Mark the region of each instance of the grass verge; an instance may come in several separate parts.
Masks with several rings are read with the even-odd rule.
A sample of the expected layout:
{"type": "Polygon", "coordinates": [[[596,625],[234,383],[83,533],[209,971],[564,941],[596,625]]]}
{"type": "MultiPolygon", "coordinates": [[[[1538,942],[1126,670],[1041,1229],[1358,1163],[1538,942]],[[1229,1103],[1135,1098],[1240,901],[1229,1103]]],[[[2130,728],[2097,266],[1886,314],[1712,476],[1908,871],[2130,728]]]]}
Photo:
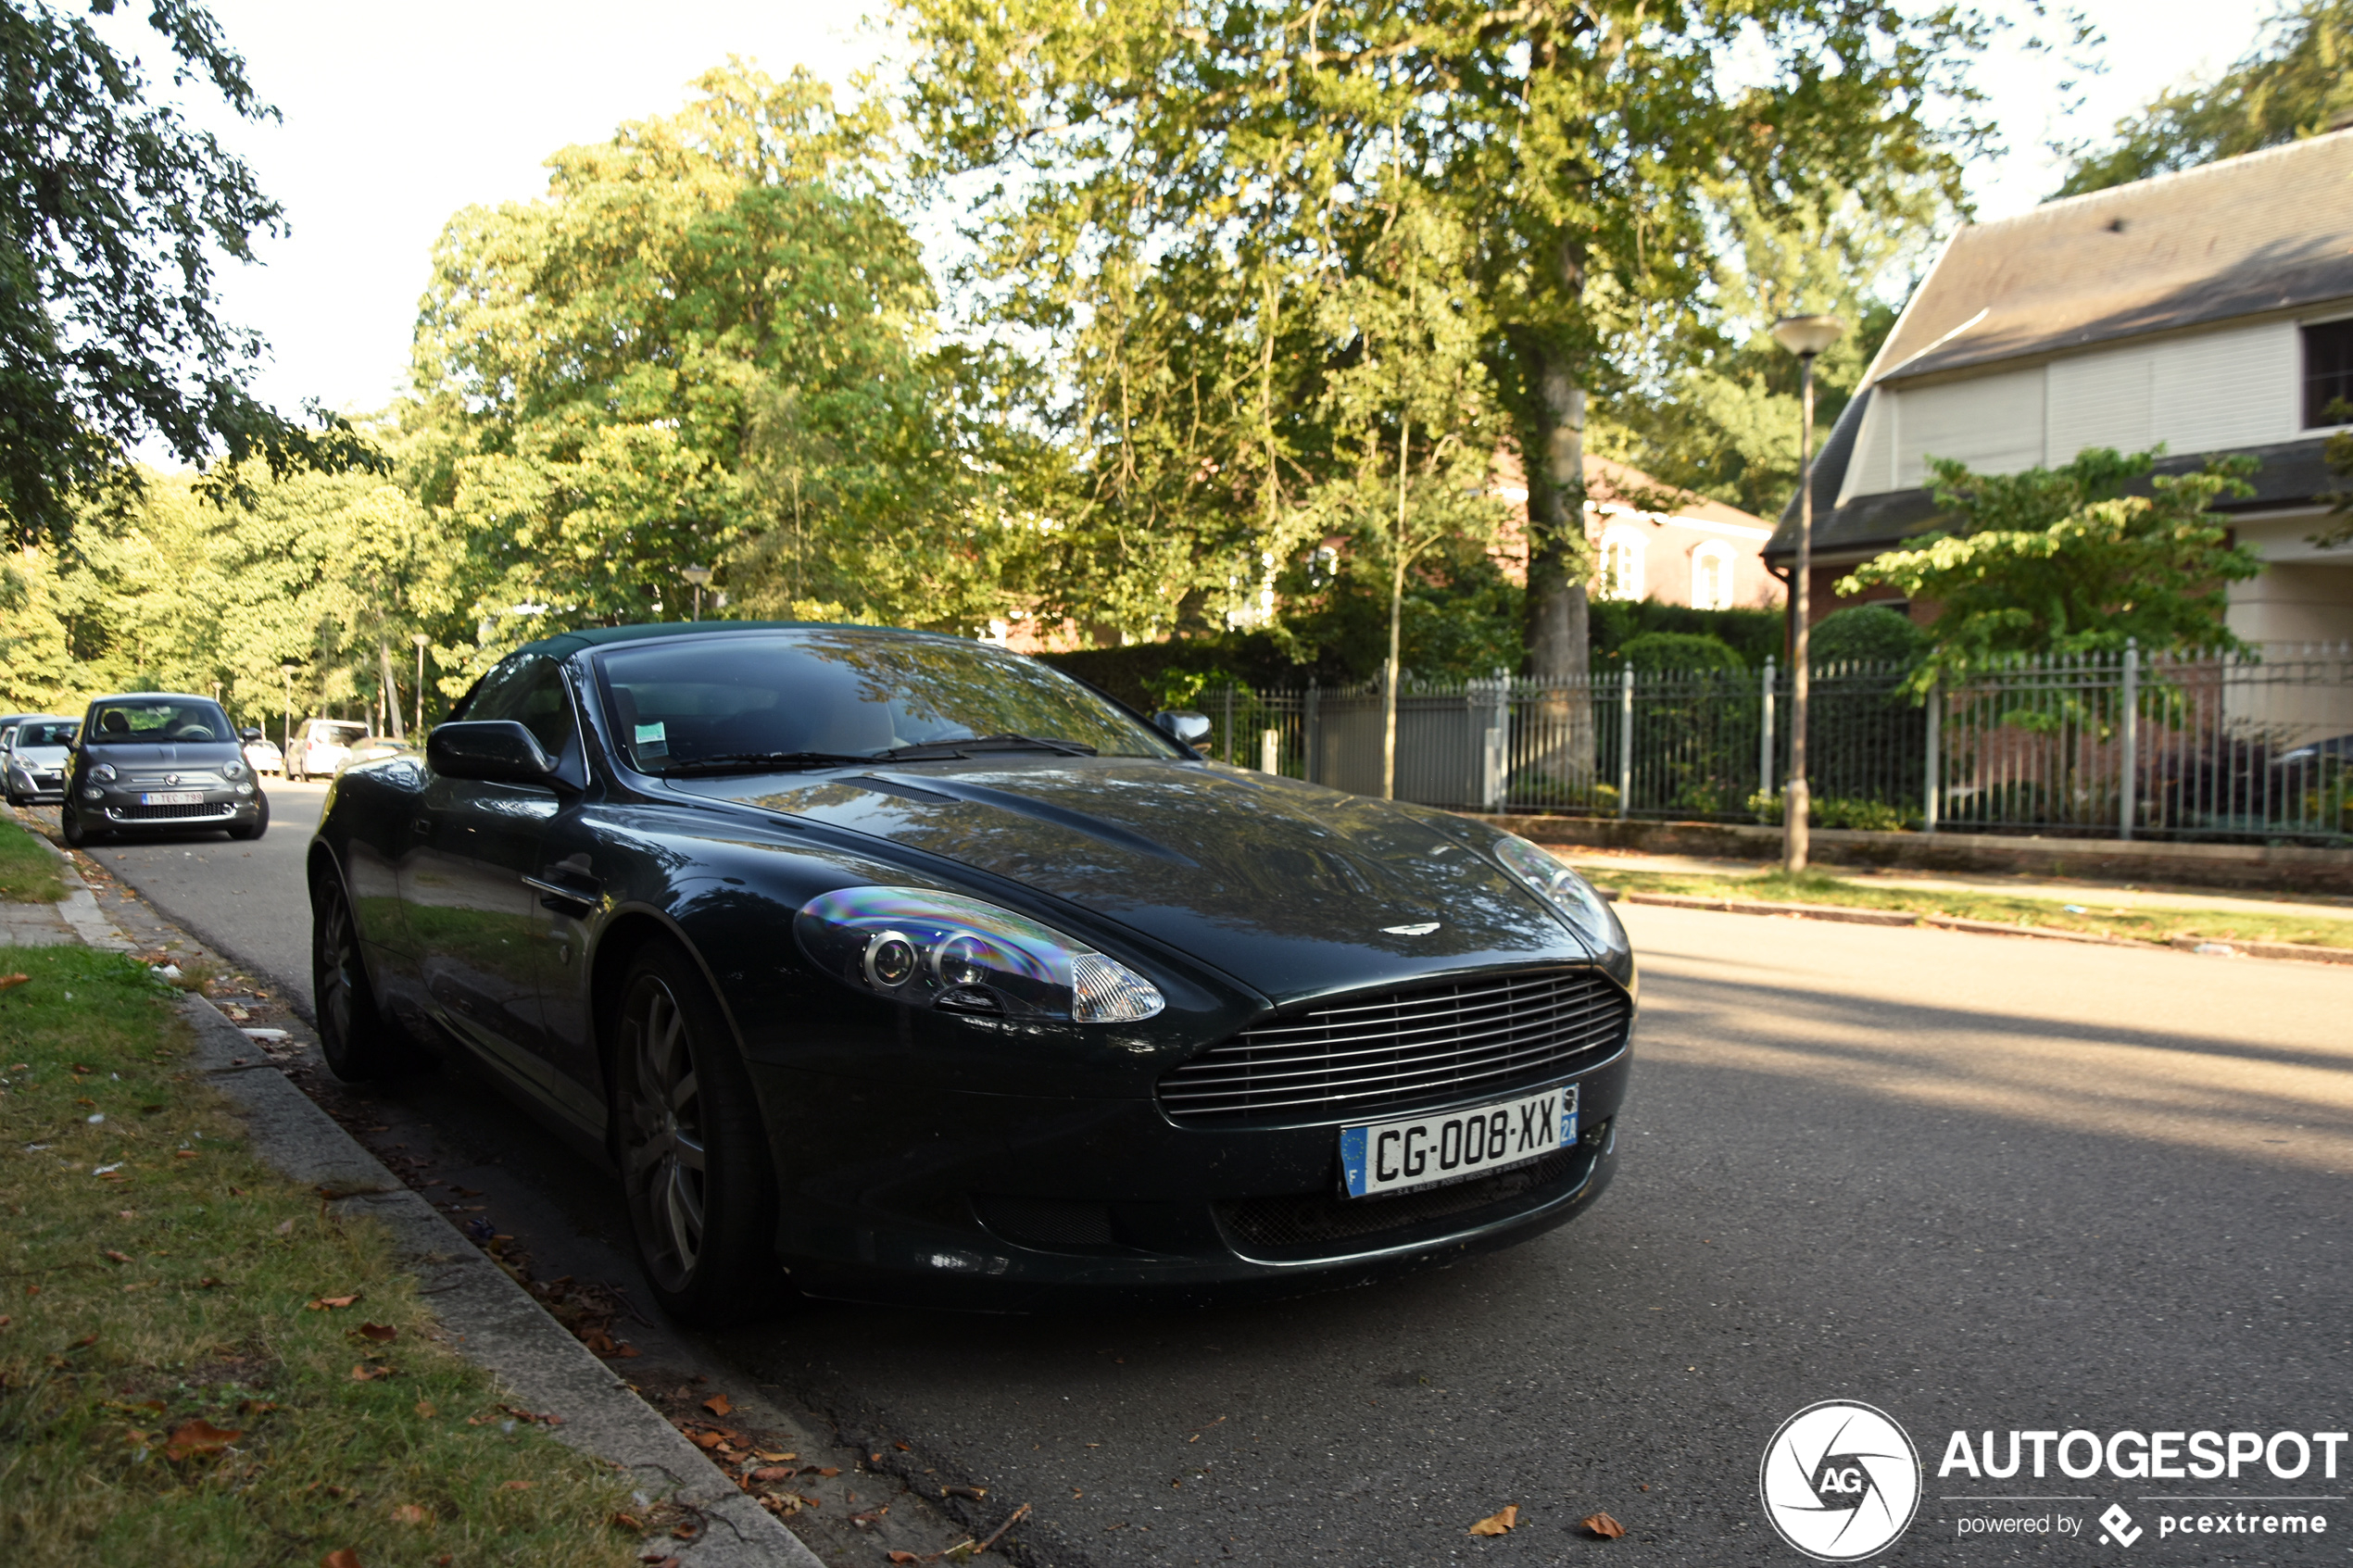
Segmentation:
{"type": "Polygon", "coordinates": [[[12,1563],[315,1563],[362,1564],[626,1563],[637,1557],[638,1537],[612,1523],[629,1497],[618,1473],[556,1442],[525,1413],[505,1409],[490,1378],[449,1349],[378,1226],[341,1218],[251,1155],[225,1102],[185,1070],[190,1043],[167,990],[132,960],[78,947],[0,948],[0,975],[24,978],[0,990],[0,1202],[8,1217],[0,1281],[0,1547],[12,1563]]]}
{"type": "Polygon", "coordinates": [[[2178,935],[2221,941],[2279,942],[2353,949],[2353,922],[2229,910],[2105,905],[2088,892],[2089,902],[2077,909],[2049,900],[1983,892],[1920,889],[1870,885],[1808,871],[1793,877],[1780,870],[1743,877],[1617,871],[1601,863],[1579,867],[1598,885],[1613,889],[1701,897],[1832,905],[1953,917],[2167,943],[2178,935]]]}
{"type": "Polygon", "coordinates": [[[19,824],[0,814],[0,901],[27,902],[58,902],[67,892],[54,853],[19,824]]]}

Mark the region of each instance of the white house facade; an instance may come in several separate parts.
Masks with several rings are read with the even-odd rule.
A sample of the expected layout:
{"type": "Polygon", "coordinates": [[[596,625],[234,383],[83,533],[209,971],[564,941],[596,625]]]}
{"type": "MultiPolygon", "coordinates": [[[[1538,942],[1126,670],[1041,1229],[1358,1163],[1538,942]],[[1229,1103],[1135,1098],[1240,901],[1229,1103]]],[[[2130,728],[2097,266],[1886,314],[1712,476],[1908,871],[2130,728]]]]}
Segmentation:
{"type": "MultiPolygon", "coordinates": [[[[2322,460],[2327,439],[2348,425],[2340,399],[2353,405],[2353,132],[2343,132],[2046,206],[2016,218],[1961,230],[1918,289],[1822,451],[1815,480],[1818,613],[1838,606],[1830,586],[1853,565],[1940,523],[1926,484],[1931,458],[1952,458],[1987,474],[2063,465],[2088,447],[2167,450],[2160,471],[2191,469],[2211,455],[2240,452],[2257,458],[2256,495],[2224,504],[2236,538],[2262,555],[2267,570],[2233,589],[2228,620],[2236,634],[2261,645],[2353,639],[2353,548],[2319,549],[2309,539],[2328,523],[2339,483],[2322,460]]],[[[1795,547],[1794,497],[1766,555],[1784,569],[1795,547]]]]}

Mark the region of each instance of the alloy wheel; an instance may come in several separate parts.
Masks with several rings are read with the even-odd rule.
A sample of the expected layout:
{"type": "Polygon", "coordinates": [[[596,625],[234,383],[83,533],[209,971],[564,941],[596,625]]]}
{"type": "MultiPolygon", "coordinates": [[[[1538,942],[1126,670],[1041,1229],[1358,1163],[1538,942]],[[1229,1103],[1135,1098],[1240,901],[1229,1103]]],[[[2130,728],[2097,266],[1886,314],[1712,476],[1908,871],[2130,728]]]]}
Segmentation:
{"type": "Polygon", "coordinates": [[[686,1018],[674,994],[659,976],[641,975],[624,1010],[622,1044],[628,1083],[624,1166],[638,1236],[648,1270],[664,1288],[679,1290],[690,1280],[703,1253],[709,1171],[698,1075],[686,1018]]]}
{"type": "Polygon", "coordinates": [[[361,960],[348,904],[339,887],[330,885],[322,891],[318,926],[314,985],[316,1004],[323,1033],[340,1047],[348,1047],[356,1014],[354,1001],[361,960]]]}

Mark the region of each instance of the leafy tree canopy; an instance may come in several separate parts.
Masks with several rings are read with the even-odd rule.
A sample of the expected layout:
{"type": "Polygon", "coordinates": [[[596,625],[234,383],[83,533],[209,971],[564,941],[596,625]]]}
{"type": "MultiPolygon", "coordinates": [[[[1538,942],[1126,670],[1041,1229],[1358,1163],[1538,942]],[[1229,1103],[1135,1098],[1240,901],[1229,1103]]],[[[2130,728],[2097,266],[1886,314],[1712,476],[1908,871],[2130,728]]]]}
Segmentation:
{"type": "Polygon", "coordinates": [[[419,419],[439,443],[422,493],[467,541],[484,623],[481,661],[553,626],[652,618],[681,604],[681,567],[717,564],[736,610],[971,629],[999,604],[997,582],[1012,529],[981,504],[994,456],[979,418],[976,358],[929,345],[933,293],[913,240],[874,187],[884,122],[877,111],[838,112],[825,86],[799,73],[778,82],[739,63],[707,74],[683,114],[625,126],[610,142],[558,152],[545,199],[459,213],[444,232],[417,332],[419,419]]]}
{"type": "Polygon", "coordinates": [[[1908,664],[1927,651],[1931,638],[1906,615],[1886,605],[1865,604],[1835,609],[1810,629],[1809,658],[1818,666],[1848,663],[1880,663],[1908,664]]]}
{"type": "Polygon", "coordinates": [[[2101,148],[2077,148],[2073,167],[2055,195],[2064,197],[2108,188],[2325,132],[2353,110],[2353,0],[2302,0],[2275,13],[2256,48],[2213,82],[2170,89],[2116,125],[2112,144],[2101,148]]]}
{"type": "Polygon", "coordinates": [[[1703,324],[1709,257],[1730,194],[1779,216],[1827,180],[1880,209],[1923,182],[1957,194],[1956,156],[1982,128],[1937,129],[1937,108],[1972,99],[1958,73],[1982,30],[1972,13],[1773,0],[1732,6],[1683,0],[1545,1],[1501,12],[1485,5],[1192,6],[900,0],[916,53],[910,107],[926,173],[973,180],[971,281],[991,320],[1054,347],[1048,421],[1070,456],[1079,500],[1070,523],[1088,599],[1124,619],[1212,622],[1264,558],[1315,541],[1292,528],[1302,496],[1353,465],[1329,423],[1324,383],[1365,351],[1356,338],[1330,332],[1321,296],[1364,270],[1391,211],[1442,209],[1468,242],[1457,286],[1484,317],[1481,364],[1530,479],[1529,647],[1538,674],[1568,674],[1585,664],[1581,452],[1588,392],[1622,385],[1652,345],[1677,343],[1703,324]]]}
{"type": "Polygon", "coordinates": [[[2000,476],[1978,475],[1951,459],[1932,461],[1931,490],[1957,525],[1868,561],[1837,585],[1842,595],[1881,583],[1941,607],[1929,630],[1934,646],[1914,678],[1920,690],[1939,675],[1958,676],[2015,655],[2118,653],[2133,638],[2144,651],[2239,646],[2223,621],[2228,583],[2256,576],[2261,562],[2249,547],[2230,544],[2227,526],[2208,509],[2219,498],[2252,493],[2245,479],[2256,463],[2246,456],[2212,459],[2199,471],[2176,476],[2151,473],[2159,450],[2129,455],[2095,447],[2062,468],[2000,476]],[[2135,481],[2145,481],[2149,494],[2124,494],[2135,481]]]}
{"type": "MultiPolygon", "coordinates": [[[[239,493],[249,457],[282,475],[296,466],[382,466],[342,420],[317,413],[318,430],[296,425],[256,401],[245,388],[263,346],[258,335],[218,319],[213,273],[218,257],[251,262],[253,237],[283,232],[281,208],[259,191],[248,168],[168,107],[148,103],[142,62],[119,53],[90,20],[47,0],[0,0],[0,524],[19,546],[67,535],[76,518],[73,491],[98,493],[139,476],[124,460],[127,446],[153,438],[182,461],[204,468],[225,452],[224,489],[239,493]]],[[[153,0],[146,20],[170,58],[173,85],[205,79],[242,118],[271,119],[209,12],[193,0],[153,0]]],[[[116,0],[89,0],[90,16],[112,14],[116,0]]]]}

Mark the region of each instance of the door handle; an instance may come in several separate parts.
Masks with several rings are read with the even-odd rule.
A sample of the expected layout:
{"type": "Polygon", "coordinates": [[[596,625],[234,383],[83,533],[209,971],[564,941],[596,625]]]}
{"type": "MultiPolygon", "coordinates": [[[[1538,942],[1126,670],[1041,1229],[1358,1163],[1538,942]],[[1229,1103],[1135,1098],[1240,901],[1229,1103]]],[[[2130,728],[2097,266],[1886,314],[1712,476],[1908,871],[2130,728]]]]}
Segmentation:
{"type": "Polygon", "coordinates": [[[592,910],[598,901],[601,890],[584,890],[525,874],[520,877],[521,883],[543,895],[540,900],[542,907],[556,909],[571,908],[592,910]]]}

